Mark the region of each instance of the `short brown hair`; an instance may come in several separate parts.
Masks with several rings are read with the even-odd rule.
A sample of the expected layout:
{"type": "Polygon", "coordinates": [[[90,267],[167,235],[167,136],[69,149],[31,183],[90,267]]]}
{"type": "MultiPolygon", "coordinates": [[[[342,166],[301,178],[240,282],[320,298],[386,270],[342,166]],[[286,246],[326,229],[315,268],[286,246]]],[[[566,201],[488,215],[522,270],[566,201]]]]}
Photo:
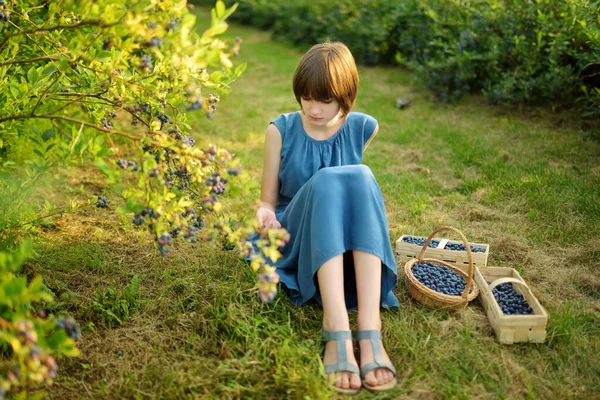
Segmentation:
{"type": "Polygon", "coordinates": [[[344,114],[348,114],[354,105],[358,89],[359,78],[354,58],[346,45],[340,42],[327,42],[315,45],[306,52],[300,61],[293,75],[293,89],[297,102],[301,105],[301,98],[308,98],[320,101],[325,101],[333,98],[339,103],[344,114]]]}

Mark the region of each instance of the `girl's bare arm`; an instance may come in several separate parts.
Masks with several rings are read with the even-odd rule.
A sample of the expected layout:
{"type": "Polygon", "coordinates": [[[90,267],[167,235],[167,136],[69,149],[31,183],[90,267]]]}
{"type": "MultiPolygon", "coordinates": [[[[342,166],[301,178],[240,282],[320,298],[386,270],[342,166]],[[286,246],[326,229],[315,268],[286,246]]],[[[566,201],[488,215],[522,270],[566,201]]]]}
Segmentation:
{"type": "Polygon", "coordinates": [[[275,208],[279,186],[279,170],[281,158],[281,150],[282,144],[281,135],[278,128],[274,124],[270,124],[267,129],[266,134],[264,150],[264,161],[261,185],[261,207],[267,208],[275,212],[275,208]]]}
{"type": "Polygon", "coordinates": [[[377,124],[372,134],[366,144],[364,145],[363,152],[364,153],[374,138],[377,134],[379,130],[379,125],[377,124]]]}

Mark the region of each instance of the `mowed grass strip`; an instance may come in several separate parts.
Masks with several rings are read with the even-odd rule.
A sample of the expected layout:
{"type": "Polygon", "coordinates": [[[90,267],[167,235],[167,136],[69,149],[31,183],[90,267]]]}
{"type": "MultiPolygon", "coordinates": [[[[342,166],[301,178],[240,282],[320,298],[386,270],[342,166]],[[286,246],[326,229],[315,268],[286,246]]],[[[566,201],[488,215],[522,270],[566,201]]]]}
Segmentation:
{"type": "MultiPolygon", "coordinates": [[[[490,398],[592,398],[600,393],[600,279],[597,274],[600,266],[600,147],[587,133],[555,124],[557,117],[536,109],[525,114],[512,109],[488,107],[479,97],[468,98],[456,106],[441,105],[399,68],[390,67],[360,68],[361,85],[355,110],[376,116],[382,129],[364,156],[384,192],[392,243],[402,234],[426,236],[439,225],[452,225],[462,230],[471,241],[491,243],[490,265],[517,268],[550,314],[546,344],[499,345],[477,300],[460,312],[435,311],[410,300],[401,281],[395,291],[402,303],[399,312],[383,312],[385,345],[399,372],[399,388],[377,398],[490,398]],[[395,108],[395,97],[410,95],[414,105],[402,111],[395,108]]],[[[194,246],[179,242],[166,259],[159,256],[146,232],[134,229],[128,219],[95,210],[89,213],[56,218],[56,229],[42,232],[37,248],[39,256],[26,267],[29,274],[42,273],[57,299],[56,309],[73,313],[84,327],[81,358],[60,360],[60,376],[49,390],[50,398],[195,398],[318,399],[336,397],[322,384],[320,331],[321,311],[315,304],[296,308],[282,294],[271,304],[262,304],[253,291],[254,275],[235,253],[225,251],[219,241],[194,246]]],[[[208,120],[200,113],[188,113],[199,146],[217,142],[240,158],[247,178],[253,182],[246,195],[227,199],[227,213],[241,219],[254,217],[250,205],[259,198],[264,130],[271,119],[298,108],[291,89],[291,75],[304,50],[271,41],[269,33],[232,25],[226,37],[244,39],[238,61],[249,63],[244,77],[233,85],[233,92],[222,100],[214,119],[208,120]]],[[[197,10],[200,25],[207,23],[207,11],[197,10]]],[[[358,398],[374,397],[364,390],[358,398]]]]}

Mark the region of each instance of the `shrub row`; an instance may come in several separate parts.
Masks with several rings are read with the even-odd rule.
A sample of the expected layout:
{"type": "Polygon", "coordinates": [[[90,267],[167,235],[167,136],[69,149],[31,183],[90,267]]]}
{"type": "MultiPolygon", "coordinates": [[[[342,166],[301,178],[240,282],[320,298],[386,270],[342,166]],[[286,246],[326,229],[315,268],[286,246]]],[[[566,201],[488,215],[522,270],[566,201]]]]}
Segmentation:
{"type": "Polygon", "coordinates": [[[236,2],[240,4],[232,18],[242,23],[273,30],[273,37],[298,45],[308,45],[320,42],[328,38],[342,41],[350,47],[358,62],[369,65],[398,62],[410,68],[442,101],[451,102],[469,92],[480,93],[487,97],[490,104],[505,103],[578,104],[584,116],[600,118],[600,0],[517,0],[465,2],[456,0],[370,0],[339,0],[335,2],[324,0],[227,0],[232,4],[236,2]]]}

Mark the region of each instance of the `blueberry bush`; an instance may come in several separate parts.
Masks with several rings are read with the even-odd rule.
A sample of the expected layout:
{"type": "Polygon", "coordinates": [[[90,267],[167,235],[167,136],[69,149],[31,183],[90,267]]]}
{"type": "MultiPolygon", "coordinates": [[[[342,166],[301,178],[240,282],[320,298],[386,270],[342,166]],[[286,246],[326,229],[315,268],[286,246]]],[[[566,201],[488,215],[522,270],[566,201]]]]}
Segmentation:
{"type": "Polygon", "coordinates": [[[43,284],[42,278],[38,276],[29,281],[22,273],[22,268],[25,261],[33,256],[33,247],[31,238],[23,241],[14,253],[0,252],[0,400],[12,394],[16,398],[28,398],[29,391],[44,383],[49,385],[58,373],[57,358],[61,356],[78,356],[79,352],[75,345],[81,334],[79,326],[76,321],[69,317],[49,315],[40,305],[52,302],[53,296],[43,284]]]}
{"type": "MultiPolygon", "coordinates": [[[[17,175],[36,179],[23,179],[21,189],[56,167],[67,164],[93,165],[104,173],[106,185],[123,200],[112,199],[103,193],[94,193],[89,205],[131,215],[131,223],[140,229],[147,229],[154,238],[158,251],[166,257],[176,239],[193,243],[210,240],[224,229],[221,197],[229,186],[239,189],[244,186],[241,166],[228,151],[213,143],[201,148],[196,143],[199,137],[187,122],[186,112],[204,112],[209,119],[214,116],[221,96],[229,92],[231,83],[241,76],[246,64],[234,66],[232,60],[240,50],[241,38],[228,42],[218,37],[228,29],[226,19],[235,11],[236,5],[228,8],[218,0],[211,14],[210,27],[200,36],[192,30],[195,18],[185,1],[165,0],[146,0],[135,2],[104,0],[90,4],[74,0],[48,2],[3,0],[0,5],[3,14],[0,30],[0,82],[5,89],[0,94],[0,177],[8,185],[17,175]]],[[[252,260],[252,268],[276,281],[264,258],[277,259],[277,245],[285,243],[287,233],[283,229],[264,233],[259,245],[265,251],[250,251],[245,239],[257,228],[249,223],[226,232],[229,241],[252,260]]],[[[273,285],[258,281],[259,287],[273,289],[273,285]]],[[[271,298],[274,293],[262,291],[261,298],[271,298]]]]}
{"type": "Polygon", "coordinates": [[[363,1],[355,0],[328,1],[240,0],[235,19],[264,28],[271,28],[275,38],[303,46],[313,44],[329,38],[343,41],[350,47],[358,61],[367,64],[391,63],[395,60],[410,69],[443,102],[454,102],[467,93],[483,94],[490,104],[511,103],[548,104],[554,106],[576,106],[584,117],[597,118],[600,114],[600,1],[550,0],[509,0],[502,2],[487,0],[479,2],[411,0],[404,1],[386,0],[363,1]]]}

